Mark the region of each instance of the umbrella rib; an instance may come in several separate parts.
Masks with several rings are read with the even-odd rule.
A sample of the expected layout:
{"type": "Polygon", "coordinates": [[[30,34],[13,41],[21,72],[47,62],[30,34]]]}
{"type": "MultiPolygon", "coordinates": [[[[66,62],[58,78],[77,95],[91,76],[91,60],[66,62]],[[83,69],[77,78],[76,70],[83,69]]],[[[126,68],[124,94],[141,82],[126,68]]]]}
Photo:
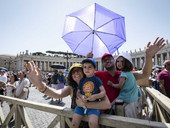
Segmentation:
{"type": "Polygon", "coordinates": [[[76,18],[86,25],[88,27],[90,27],[88,28],[92,30],[92,28],[87,24],[77,17],[75,16],[70,16],[70,17],[76,18]]]}
{"type": "Polygon", "coordinates": [[[103,24],[96,29],[98,29],[111,22],[111,21],[123,18],[125,17],[120,17],[118,18],[112,19],[104,24],[103,24]]]}
{"type": "MultiPolygon", "coordinates": [[[[106,46],[104,42],[100,37],[96,32],[96,34],[98,37],[103,43],[107,48],[108,50],[107,44],[106,46]]],[[[118,37],[122,39],[123,40],[125,41],[121,41],[123,42],[126,41],[120,37],[114,34],[112,34],[108,33],[108,34],[117,36],[118,37]]],[[[102,33],[106,34],[107,33],[101,32],[102,33]]]]}
{"type": "Polygon", "coordinates": [[[99,38],[99,34],[98,36],[97,32],[100,33],[107,34],[108,35],[112,35],[116,36],[125,41],[127,41],[125,39],[115,34],[108,33],[106,32],[96,31],[96,34],[99,38]]]}
{"type": "Polygon", "coordinates": [[[91,32],[87,30],[84,31],[72,31],[68,33],[63,36],[62,37],[62,38],[72,33],[79,32],[91,32]]]}
{"type": "Polygon", "coordinates": [[[92,33],[89,33],[77,46],[74,51],[75,53],[76,50],[83,41],[92,33]]]}

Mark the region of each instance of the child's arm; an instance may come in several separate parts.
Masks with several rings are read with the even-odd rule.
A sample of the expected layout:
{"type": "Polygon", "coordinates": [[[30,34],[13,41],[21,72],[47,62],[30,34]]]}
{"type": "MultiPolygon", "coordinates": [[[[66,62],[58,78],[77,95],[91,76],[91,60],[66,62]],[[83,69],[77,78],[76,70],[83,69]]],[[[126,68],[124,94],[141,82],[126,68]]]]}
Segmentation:
{"type": "Polygon", "coordinates": [[[115,88],[117,88],[121,89],[123,86],[126,80],[126,78],[125,77],[121,77],[119,83],[120,84],[115,84],[110,81],[109,80],[107,84],[115,88]]]}
{"type": "Polygon", "coordinates": [[[104,88],[103,85],[99,87],[100,91],[100,93],[91,95],[91,96],[86,99],[90,101],[95,101],[96,99],[100,99],[106,96],[106,93],[104,88]]]}
{"type": "Polygon", "coordinates": [[[87,100],[86,96],[81,94],[79,88],[77,91],[77,98],[80,98],[85,104],[87,101],[87,100]]]}

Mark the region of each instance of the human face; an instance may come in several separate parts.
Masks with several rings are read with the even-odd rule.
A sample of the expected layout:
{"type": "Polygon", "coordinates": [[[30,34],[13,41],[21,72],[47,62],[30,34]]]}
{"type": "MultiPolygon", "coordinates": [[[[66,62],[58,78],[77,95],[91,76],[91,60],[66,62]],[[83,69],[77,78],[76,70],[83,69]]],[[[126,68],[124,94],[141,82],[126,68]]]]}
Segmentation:
{"type": "Polygon", "coordinates": [[[81,68],[75,68],[77,67],[73,68],[71,72],[73,80],[78,84],[83,77],[83,73],[81,68]]]}
{"type": "Polygon", "coordinates": [[[11,75],[10,78],[10,83],[14,83],[15,81],[14,75],[11,75]]]}
{"type": "Polygon", "coordinates": [[[166,64],[166,70],[170,71],[170,62],[169,62],[167,63],[166,64]]]}
{"type": "Polygon", "coordinates": [[[114,62],[114,58],[111,56],[107,56],[103,58],[102,62],[103,66],[107,69],[105,70],[111,70],[115,68],[114,62]]]}
{"type": "Polygon", "coordinates": [[[24,77],[24,73],[22,71],[18,73],[18,78],[23,79],[24,77]]]}
{"type": "Polygon", "coordinates": [[[92,63],[87,63],[89,62],[83,64],[83,72],[85,73],[86,77],[92,77],[94,75],[95,69],[92,63]]]}
{"type": "Polygon", "coordinates": [[[118,57],[116,61],[116,65],[119,70],[122,70],[123,68],[123,61],[124,61],[123,57],[119,56],[121,57],[118,57]]]}

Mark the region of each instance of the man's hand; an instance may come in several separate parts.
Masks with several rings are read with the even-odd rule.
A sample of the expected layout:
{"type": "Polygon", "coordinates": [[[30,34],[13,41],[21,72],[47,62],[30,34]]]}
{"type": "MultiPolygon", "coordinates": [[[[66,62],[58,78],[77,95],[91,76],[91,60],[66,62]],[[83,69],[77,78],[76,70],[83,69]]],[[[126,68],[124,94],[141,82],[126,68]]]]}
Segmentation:
{"type": "Polygon", "coordinates": [[[152,45],[151,46],[151,42],[148,43],[146,48],[145,52],[147,55],[148,56],[153,57],[161,48],[165,46],[164,41],[165,41],[162,37],[160,40],[158,36],[152,45]]]}
{"type": "Polygon", "coordinates": [[[94,53],[90,52],[86,55],[86,58],[93,58],[93,54],[94,53]]]}

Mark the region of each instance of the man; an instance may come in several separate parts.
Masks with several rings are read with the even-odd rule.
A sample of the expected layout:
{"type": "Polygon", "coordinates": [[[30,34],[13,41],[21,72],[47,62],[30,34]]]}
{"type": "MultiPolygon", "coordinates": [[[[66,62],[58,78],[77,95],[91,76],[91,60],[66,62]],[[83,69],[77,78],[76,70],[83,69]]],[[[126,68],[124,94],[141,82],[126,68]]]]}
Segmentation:
{"type": "MultiPolygon", "coordinates": [[[[51,83],[52,88],[57,89],[58,87],[57,86],[58,82],[57,84],[58,74],[58,70],[54,70],[54,74],[52,76],[52,85],[51,83]]],[[[53,102],[53,98],[51,98],[51,102],[53,102]]],[[[47,99],[48,99],[48,98],[47,97],[47,99]]]]}
{"type": "Polygon", "coordinates": [[[170,60],[166,60],[164,63],[164,67],[165,69],[161,71],[158,75],[158,77],[159,85],[162,91],[162,93],[170,98],[170,60]]]}

